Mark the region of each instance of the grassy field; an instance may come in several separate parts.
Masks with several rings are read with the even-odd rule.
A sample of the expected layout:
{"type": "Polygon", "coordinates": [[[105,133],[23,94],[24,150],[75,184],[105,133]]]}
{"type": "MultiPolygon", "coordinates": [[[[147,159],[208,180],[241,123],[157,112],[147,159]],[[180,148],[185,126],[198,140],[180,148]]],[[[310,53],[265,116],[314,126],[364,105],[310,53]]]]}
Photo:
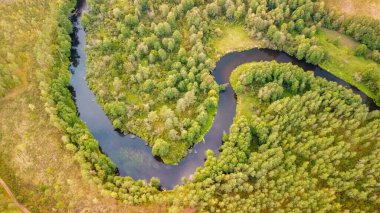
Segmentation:
{"type": "Polygon", "coordinates": [[[358,57],[354,55],[354,51],[358,43],[346,36],[336,32],[329,30],[323,29],[317,36],[319,39],[322,46],[328,53],[328,57],[326,61],[319,65],[323,68],[347,82],[355,86],[365,93],[370,97],[375,97],[375,94],[369,90],[367,86],[366,86],[357,79],[365,69],[372,67],[374,70],[374,72],[380,72],[380,65],[371,60],[367,59],[363,57],[358,57]]]}
{"type": "Polygon", "coordinates": [[[217,27],[220,29],[221,35],[211,40],[209,44],[211,48],[213,48],[217,57],[219,57],[229,52],[237,51],[241,51],[253,48],[259,48],[263,46],[262,42],[250,38],[246,29],[242,26],[235,24],[227,24],[217,24],[217,27]]]}
{"type": "Polygon", "coordinates": [[[334,43],[335,41],[336,46],[340,47],[344,47],[349,49],[351,51],[355,51],[355,49],[361,44],[352,38],[336,31],[331,30],[324,28],[323,27],[321,34],[320,33],[321,37],[322,37],[330,42],[334,43]]]}
{"type": "Polygon", "coordinates": [[[345,13],[352,15],[361,15],[370,16],[376,19],[380,20],[380,13],[378,12],[380,9],[380,0],[324,0],[328,8],[332,8],[345,13]]]}
{"type": "Polygon", "coordinates": [[[8,195],[4,189],[0,186],[0,212],[4,212],[15,213],[21,212],[13,201],[8,195]]]}

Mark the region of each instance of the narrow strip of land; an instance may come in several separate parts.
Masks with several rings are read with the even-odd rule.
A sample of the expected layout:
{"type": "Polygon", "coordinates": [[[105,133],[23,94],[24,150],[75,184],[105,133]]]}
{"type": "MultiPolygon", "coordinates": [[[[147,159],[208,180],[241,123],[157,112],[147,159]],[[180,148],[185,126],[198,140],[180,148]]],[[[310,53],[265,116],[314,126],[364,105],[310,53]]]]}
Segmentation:
{"type": "Polygon", "coordinates": [[[7,185],[0,176],[0,185],[2,185],[2,186],[11,198],[13,201],[22,212],[26,213],[30,213],[30,211],[23,205],[19,203],[14,195],[10,189],[7,185]]]}

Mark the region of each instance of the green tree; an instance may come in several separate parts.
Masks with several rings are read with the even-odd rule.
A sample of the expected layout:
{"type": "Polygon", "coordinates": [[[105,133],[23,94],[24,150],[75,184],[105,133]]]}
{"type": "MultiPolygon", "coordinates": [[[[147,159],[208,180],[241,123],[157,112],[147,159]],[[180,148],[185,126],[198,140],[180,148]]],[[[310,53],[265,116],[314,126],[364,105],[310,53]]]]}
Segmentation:
{"type": "Polygon", "coordinates": [[[167,156],[170,150],[170,144],[164,140],[162,139],[157,139],[154,144],[152,148],[152,153],[154,156],[158,156],[163,157],[167,156]]]}
{"type": "Polygon", "coordinates": [[[320,64],[318,63],[322,62],[325,57],[325,51],[321,48],[317,46],[313,45],[309,50],[306,56],[306,61],[309,63],[316,64],[320,64]]]}
{"type": "Polygon", "coordinates": [[[297,59],[299,59],[300,60],[305,58],[310,48],[310,44],[307,42],[302,42],[299,46],[297,50],[297,54],[296,55],[297,59]]]}
{"type": "Polygon", "coordinates": [[[155,188],[159,188],[161,186],[160,179],[156,177],[152,177],[150,181],[150,185],[155,188]]]}
{"type": "Polygon", "coordinates": [[[364,44],[362,44],[358,46],[355,50],[355,56],[366,56],[368,53],[368,49],[366,45],[364,44]]]}

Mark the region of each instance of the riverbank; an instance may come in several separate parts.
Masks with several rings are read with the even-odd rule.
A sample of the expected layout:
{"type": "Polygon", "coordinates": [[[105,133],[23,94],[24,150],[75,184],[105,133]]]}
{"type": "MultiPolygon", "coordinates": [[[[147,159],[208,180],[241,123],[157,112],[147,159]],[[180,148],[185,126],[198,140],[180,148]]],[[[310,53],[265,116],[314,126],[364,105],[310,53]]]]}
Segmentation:
{"type": "Polygon", "coordinates": [[[327,52],[328,54],[326,59],[320,66],[334,75],[340,78],[361,90],[368,96],[377,101],[377,105],[380,106],[380,102],[379,95],[370,90],[366,84],[360,80],[365,76],[363,74],[369,70],[375,75],[380,75],[380,65],[377,63],[369,59],[363,57],[355,56],[355,51],[356,47],[360,44],[349,37],[339,33],[326,29],[322,29],[317,36],[322,46],[327,52]]]}
{"type": "Polygon", "coordinates": [[[253,38],[250,38],[247,31],[243,25],[235,23],[224,23],[216,22],[214,27],[217,31],[214,36],[208,44],[209,48],[213,50],[210,57],[218,59],[224,55],[231,52],[248,50],[254,48],[265,48],[264,42],[258,40],[253,38]]]}

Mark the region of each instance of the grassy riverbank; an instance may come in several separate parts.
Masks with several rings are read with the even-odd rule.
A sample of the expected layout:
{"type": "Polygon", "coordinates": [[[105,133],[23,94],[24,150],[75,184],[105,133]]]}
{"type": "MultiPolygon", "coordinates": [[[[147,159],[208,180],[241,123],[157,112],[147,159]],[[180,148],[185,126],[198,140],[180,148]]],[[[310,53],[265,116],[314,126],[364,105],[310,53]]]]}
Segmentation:
{"type": "MultiPolygon", "coordinates": [[[[376,100],[376,94],[369,89],[365,83],[358,81],[366,70],[366,69],[373,68],[373,72],[380,73],[380,65],[369,59],[362,57],[355,56],[354,51],[360,44],[353,39],[345,35],[338,32],[326,29],[322,29],[317,36],[323,48],[327,51],[328,55],[326,61],[319,65],[336,76],[353,85],[362,91],[368,96],[376,100]]],[[[227,24],[218,26],[221,31],[221,36],[211,40],[210,45],[215,51],[215,57],[218,58],[229,52],[247,50],[253,48],[259,48],[264,47],[264,42],[249,38],[247,31],[242,26],[234,24],[227,24]]]]}
{"type": "Polygon", "coordinates": [[[327,59],[320,66],[336,76],[353,85],[362,91],[368,96],[376,100],[376,94],[371,91],[365,83],[361,82],[361,79],[364,73],[370,68],[374,74],[380,73],[380,65],[373,61],[362,57],[355,56],[355,49],[360,44],[349,37],[334,31],[322,29],[317,36],[322,46],[327,52],[327,59]]]}
{"type": "Polygon", "coordinates": [[[8,184],[21,203],[25,204],[31,211],[51,211],[54,209],[62,211],[69,211],[89,209],[96,211],[96,212],[127,208],[113,199],[102,196],[98,190],[82,178],[78,164],[75,162],[73,153],[66,151],[63,146],[62,140],[63,134],[50,124],[49,119],[44,109],[44,104],[38,98],[39,92],[35,83],[31,82],[29,89],[23,94],[9,100],[0,102],[0,113],[1,123],[7,123],[7,125],[2,125],[0,129],[0,166],[0,175],[8,184]]]}
{"type": "MultiPolygon", "coordinates": [[[[210,57],[214,58],[216,61],[229,52],[240,51],[248,50],[254,48],[259,48],[263,47],[263,42],[250,38],[246,29],[242,26],[238,24],[224,23],[216,23],[216,27],[219,31],[219,35],[214,37],[208,44],[208,48],[212,49],[212,53],[210,57]]],[[[201,136],[197,139],[198,143],[203,140],[204,136],[205,136],[212,126],[214,121],[214,117],[218,109],[214,109],[209,115],[206,125],[202,128],[201,132],[201,136]]]]}
{"type": "Polygon", "coordinates": [[[220,35],[213,38],[209,43],[210,47],[215,51],[215,55],[219,58],[227,53],[235,51],[242,51],[254,48],[258,48],[263,47],[263,42],[255,39],[250,38],[246,29],[242,26],[237,24],[221,23],[217,23],[216,28],[220,30],[220,35]]]}

